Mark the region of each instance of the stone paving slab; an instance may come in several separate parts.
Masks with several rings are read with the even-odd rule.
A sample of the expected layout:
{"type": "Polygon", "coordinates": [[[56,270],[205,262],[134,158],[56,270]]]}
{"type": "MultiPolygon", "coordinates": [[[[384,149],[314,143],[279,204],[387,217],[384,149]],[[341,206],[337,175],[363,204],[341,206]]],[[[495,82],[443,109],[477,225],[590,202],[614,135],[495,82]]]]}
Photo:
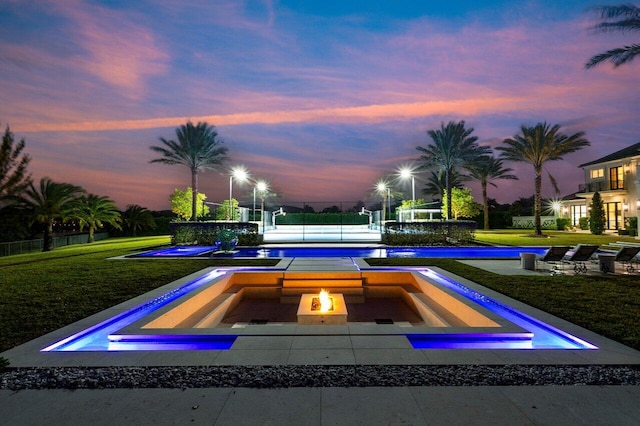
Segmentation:
{"type": "Polygon", "coordinates": [[[523,386],[519,387],[378,387],[356,388],[298,388],[276,389],[226,388],[189,389],[47,390],[0,391],[1,425],[33,425],[89,424],[97,426],[153,424],[157,425],[178,424],[248,425],[259,424],[288,425],[387,425],[391,424],[432,425],[538,425],[605,424],[623,426],[640,424],[640,387],[636,386],[523,386]]]}

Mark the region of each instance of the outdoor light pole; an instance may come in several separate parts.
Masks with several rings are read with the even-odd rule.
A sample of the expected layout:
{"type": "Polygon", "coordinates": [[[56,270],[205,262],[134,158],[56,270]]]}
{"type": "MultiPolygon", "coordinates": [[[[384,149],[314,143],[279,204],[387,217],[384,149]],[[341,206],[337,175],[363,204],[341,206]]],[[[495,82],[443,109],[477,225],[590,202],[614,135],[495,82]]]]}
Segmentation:
{"type": "Polygon", "coordinates": [[[229,180],[229,214],[230,220],[233,220],[234,212],[232,201],[233,197],[232,196],[233,180],[234,176],[238,181],[243,181],[247,179],[248,175],[247,171],[242,167],[237,167],[233,169],[230,175],[229,180]]]}
{"type": "Polygon", "coordinates": [[[386,218],[385,217],[385,209],[386,211],[385,201],[388,197],[389,192],[389,188],[385,181],[379,181],[376,187],[378,192],[382,195],[383,200],[382,211],[382,223],[384,223],[386,218]]]}
{"type": "Polygon", "coordinates": [[[413,223],[414,219],[415,199],[415,178],[413,172],[410,168],[406,167],[400,170],[400,174],[401,178],[406,179],[410,177],[411,178],[412,192],[411,220],[413,223]]]}
{"type": "Polygon", "coordinates": [[[263,196],[261,197],[262,201],[262,205],[261,216],[262,218],[263,213],[264,205],[263,207],[264,200],[264,192],[265,192],[267,188],[267,184],[263,181],[258,181],[254,187],[253,190],[253,221],[255,222],[256,200],[256,190],[262,193],[263,193],[263,196]]]}
{"type": "Polygon", "coordinates": [[[254,186],[253,191],[253,218],[252,218],[255,223],[255,217],[256,199],[256,186],[254,186]]]}

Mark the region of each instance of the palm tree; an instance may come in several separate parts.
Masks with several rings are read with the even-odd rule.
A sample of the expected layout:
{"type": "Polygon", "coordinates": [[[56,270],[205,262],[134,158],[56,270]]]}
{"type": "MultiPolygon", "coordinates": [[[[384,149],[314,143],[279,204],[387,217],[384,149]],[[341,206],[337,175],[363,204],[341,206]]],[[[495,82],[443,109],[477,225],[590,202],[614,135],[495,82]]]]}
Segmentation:
{"type": "Polygon", "coordinates": [[[131,231],[133,237],[137,237],[137,231],[140,230],[155,229],[156,225],[155,220],[151,212],[147,208],[135,205],[127,205],[126,209],[122,215],[124,225],[131,231]]]}
{"type": "Polygon", "coordinates": [[[196,221],[197,215],[198,171],[206,169],[215,169],[223,164],[227,159],[227,148],[222,146],[223,141],[219,139],[214,126],[210,126],[205,122],[199,122],[195,126],[190,121],[176,129],[177,142],[173,140],[159,139],[165,146],[151,146],[150,150],[162,154],[162,158],[153,159],[149,163],[162,163],[172,165],[178,164],[186,166],[191,170],[192,206],[192,220],[196,221]]]}
{"type": "Polygon", "coordinates": [[[29,186],[31,182],[31,177],[27,172],[27,167],[30,161],[30,156],[22,153],[25,146],[25,140],[23,139],[15,145],[14,136],[7,125],[0,147],[0,202],[14,196],[17,196],[29,186]]]}
{"type": "Polygon", "coordinates": [[[482,157],[467,167],[471,178],[480,181],[482,189],[484,220],[484,229],[489,231],[489,207],[487,193],[487,185],[489,184],[497,188],[497,185],[491,180],[500,179],[518,180],[517,176],[510,174],[514,169],[503,167],[503,160],[492,156],[482,157]]]}
{"type": "Polygon", "coordinates": [[[92,194],[80,198],[75,215],[79,222],[80,230],[87,226],[89,230],[89,235],[88,242],[93,244],[94,238],[95,230],[104,226],[104,224],[109,224],[117,229],[121,229],[120,224],[122,221],[119,210],[117,208],[114,201],[105,196],[99,196],[92,194]]]}
{"type": "MultiPolygon", "coordinates": [[[[535,191],[534,195],[535,199],[534,206],[535,235],[541,236],[541,197],[542,169],[544,164],[549,161],[561,160],[564,155],[571,153],[590,145],[589,141],[584,138],[584,132],[578,132],[569,136],[560,133],[560,125],[551,126],[545,122],[530,127],[521,125],[521,133],[503,141],[508,146],[500,146],[495,149],[502,151],[501,156],[504,160],[518,162],[527,162],[533,165],[535,174],[534,179],[535,191]]],[[[549,176],[552,184],[558,193],[556,181],[550,174],[549,176]]]]}
{"type": "Polygon", "coordinates": [[[426,168],[435,167],[443,171],[445,175],[445,181],[447,208],[447,218],[452,217],[451,200],[452,177],[457,167],[463,167],[472,162],[482,155],[488,154],[489,147],[482,147],[477,144],[477,137],[471,135],[473,128],[465,129],[465,121],[456,122],[451,121],[445,126],[443,122],[439,130],[429,130],[427,133],[434,142],[426,147],[417,146],[417,150],[422,153],[420,159],[422,166],[426,168]]]}
{"type": "MultiPolygon", "coordinates": [[[[422,189],[423,194],[428,195],[437,196],[441,200],[443,200],[446,194],[446,175],[442,169],[436,171],[431,171],[430,176],[428,177],[426,186],[422,189]]],[[[454,171],[450,177],[450,184],[451,188],[463,188],[463,182],[470,180],[468,176],[460,174],[458,171],[454,171]]]]}
{"type": "Polygon", "coordinates": [[[51,251],[53,248],[53,223],[58,219],[65,221],[73,217],[78,207],[78,198],[85,193],[84,189],[78,186],[66,183],[58,183],[53,181],[47,177],[43,177],[37,190],[32,182],[25,191],[24,196],[17,198],[24,206],[30,210],[35,221],[44,225],[43,240],[44,240],[43,251],[51,251]]]}
{"type": "MultiPolygon", "coordinates": [[[[605,32],[619,32],[624,33],[640,31],[640,8],[630,4],[624,4],[615,6],[603,6],[594,9],[603,21],[593,27],[594,30],[605,32]]],[[[640,44],[632,44],[623,47],[612,49],[594,56],[584,65],[586,69],[592,68],[604,62],[612,62],[615,68],[631,61],[640,53],[640,44]]]]}

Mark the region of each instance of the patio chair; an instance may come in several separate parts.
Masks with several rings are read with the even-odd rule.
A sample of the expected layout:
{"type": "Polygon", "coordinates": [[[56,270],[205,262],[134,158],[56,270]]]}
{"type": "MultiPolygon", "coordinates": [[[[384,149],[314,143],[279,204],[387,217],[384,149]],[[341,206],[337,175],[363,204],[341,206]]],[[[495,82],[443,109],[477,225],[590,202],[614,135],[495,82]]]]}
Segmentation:
{"type": "Polygon", "coordinates": [[[563,263],[573,264],[573,269],[576,275],[588,272],[587,262],[592,259],[593,256],[599,247],[596,245],[590,245],[578,244],[574,249],[570,250],[564,255],[563,259],[563,263]]]}
{"type": "Polygon", "coordinates": [[[633,263],[638,264],[638,259],[636,259],[636,255],[640,252],[640,246],[623,246],[616,254],[615,261],[620,262],[628,273],[630,273],[634,271],[633,263]]]}
{"type": "Polygon", "coordinates": [[[552,276],[558,274],[562,274],[563,258],[568,251],[569,251],[570,247],[566,246],[553,246],[546,250],[544,254],[536,256],[536,262],[543,262],[550,266],[550,271],[552,276]]]}

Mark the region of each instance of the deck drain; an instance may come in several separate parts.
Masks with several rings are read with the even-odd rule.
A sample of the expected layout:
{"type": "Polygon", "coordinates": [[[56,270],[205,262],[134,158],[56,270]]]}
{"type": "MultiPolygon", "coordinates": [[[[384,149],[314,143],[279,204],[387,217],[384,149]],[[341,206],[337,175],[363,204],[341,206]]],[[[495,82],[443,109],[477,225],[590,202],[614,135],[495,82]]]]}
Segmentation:
{"type": "Polygon", "coordinates": [[[379,319],[375,319],[375,323],[378,324],[394,324],[394,322],[392,319],[386,318],[377,318],[379,319]]]}
{"type": "Polygon", "coordinates": [[[268,319],[251,319],[249,322],[250,325],[263,325],[268,323],[268,319]]]}

